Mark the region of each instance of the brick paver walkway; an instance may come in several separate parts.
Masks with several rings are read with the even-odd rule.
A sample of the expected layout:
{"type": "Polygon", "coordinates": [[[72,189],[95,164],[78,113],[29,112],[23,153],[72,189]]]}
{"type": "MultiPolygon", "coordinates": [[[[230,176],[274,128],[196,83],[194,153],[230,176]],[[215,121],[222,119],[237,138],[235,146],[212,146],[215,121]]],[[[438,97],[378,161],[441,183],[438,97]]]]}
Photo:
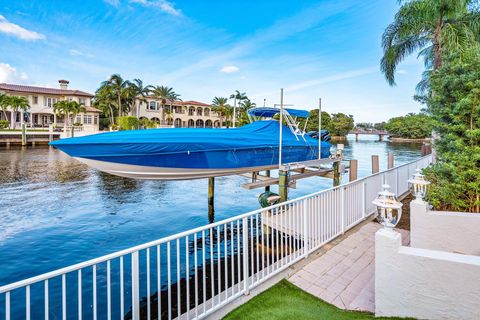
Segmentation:
{"type": "MultiPolygon", "coordinates": [[[[361,228],[344,239],[290,277],[289,281],[306,291],[342,309],[374,312],[374,245],[375,233],[381,226],[375,222],[370,222],[361,227],[361,228]]],[[[405,246],[409,241],[409,231],[397,229],[402,235],[405,246]]]]}

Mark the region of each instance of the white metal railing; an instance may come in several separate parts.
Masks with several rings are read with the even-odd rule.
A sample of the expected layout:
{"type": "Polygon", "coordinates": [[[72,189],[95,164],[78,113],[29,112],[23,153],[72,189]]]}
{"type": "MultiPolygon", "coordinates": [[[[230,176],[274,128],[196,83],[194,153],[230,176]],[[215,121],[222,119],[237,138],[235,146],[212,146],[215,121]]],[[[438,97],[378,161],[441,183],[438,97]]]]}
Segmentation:
{"type": "Polygon", "coordinates": [[[371,202],[380,190],[382,183],[387,182],[399,196],[408,190],[407,181],[417,168],[425,168],[431,161],[431,155],[407,164],[336,187],[187,231],[24,280],[0,287],[0,318],[10,319],[55,318],[112,318],[142,319],[203,318],[280,272],[362,221],[376,210],[371,202]]]}

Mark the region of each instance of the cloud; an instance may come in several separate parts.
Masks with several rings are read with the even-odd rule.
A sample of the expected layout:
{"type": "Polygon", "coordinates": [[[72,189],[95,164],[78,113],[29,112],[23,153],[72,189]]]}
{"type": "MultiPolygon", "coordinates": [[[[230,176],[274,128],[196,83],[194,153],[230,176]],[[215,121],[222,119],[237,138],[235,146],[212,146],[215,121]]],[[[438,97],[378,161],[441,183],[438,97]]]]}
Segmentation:
{"type": "Polygon", "coordinates": [[[397,70],[397,73],[400,74],[407,74],[408,72],[407,71],[403,69],[401,69],[397,70]]]}
{"type": "Polygon", "coordinates": [[[239,71],[239,68],[237,66],[231,65],[229,66],[224,66],[220,71],[220,72],[227,73],[227,74],[234,73],[239,71]]]}
{"type": "MultiPolygon", "coordinates": [[[[157,8],[166,13],[175,16],[181,16],[182,14],[180,10],[176,8],[174,4],[166,0],[130,0],[131,3],[134,3],[139,4],[146,7],[153,7],[157,8]]],[[[108,0],[111,1],[113,0],[108,0]]]]}
{"type": "Polygon", "coordinates": [[[0,15],[0,32],[8,35],[16,37],[23,40],[30,41],[41,40],[46,39],[45,35],[38,33],[34,31],[28,30],[22,27],[7,20],[4,16],[0,15]]]}
{"type": "Polygon", "coordinates": [[[75,49],[70,49],[69,52],[70,55],[73,56],[80,56],[89,58],[93,58],[94,57],[93,55],[89,53],[85,53],[75,49]]]}
{"type": "Polygon", "coordinates": [[[16,69],[9,64],[7,63],[0,62],[0,83],[5,82],[23,82],[29,78],[27,74],[23,72],[18,73],[16,69]]]}
{"type": "MultiPolygon", "coordinates": [[[[251,35],[213,51],[209,51],[205,52],[205,58],[180,68],[169,74],[164,75],[165,79],[170,82],[175,81],[199,72],[205,69],[210,68],[218,64],[218,61],[231,61],[235,59],[247,56],[258,51],[262,48],[273,43],[284,40],[296,34],[304,32],[315,27],[325,20],[335,15],[344,11],[352,6],[341,2],[337,2],[333,4],[320,3],[291,16],[276,22],[264,29],[258,30],[251,35]]],[[[148,1],[146,0],[133,0],[136,1],[148,1]]]]}

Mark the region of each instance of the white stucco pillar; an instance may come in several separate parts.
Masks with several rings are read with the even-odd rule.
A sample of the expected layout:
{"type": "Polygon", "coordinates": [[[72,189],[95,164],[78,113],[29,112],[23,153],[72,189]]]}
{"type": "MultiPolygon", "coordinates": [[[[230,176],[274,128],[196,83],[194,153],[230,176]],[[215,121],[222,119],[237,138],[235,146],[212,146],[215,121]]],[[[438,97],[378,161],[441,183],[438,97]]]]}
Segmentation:
{"type": "Polygon", "coordinates": [[[411,228],[410,239],[410,243],[412,247],[422,247],[418,245],[420,240],[419,237],[423,237],[421,233],[423,229],[431,227],[429,224],[426,213],[428,212],[428,203],[421,199],[415,199],[410,202],[410,220],[411,228]]]}
{"type": "MultiPolygon", "coordinates": [[[[382,228],[376,232],[375,237],[375,316],[391,316],[391,310],[396,310],[395,305],[399,302],[394,298],[392,299],[391,289],[392,275],[397,272],[402,272],[395,267],[396,256],[401,245],[401,234],[396,231],[382,228]]],[[[394,285],[393,288],[397,288],[394,285]]]]}
{"type": "Polygon", "coordinates": [[[11,111],[10,116],[10,124],[11,128],[14,128],[16,120],[15,117],[16,115],[14,111],[11,111]]]}

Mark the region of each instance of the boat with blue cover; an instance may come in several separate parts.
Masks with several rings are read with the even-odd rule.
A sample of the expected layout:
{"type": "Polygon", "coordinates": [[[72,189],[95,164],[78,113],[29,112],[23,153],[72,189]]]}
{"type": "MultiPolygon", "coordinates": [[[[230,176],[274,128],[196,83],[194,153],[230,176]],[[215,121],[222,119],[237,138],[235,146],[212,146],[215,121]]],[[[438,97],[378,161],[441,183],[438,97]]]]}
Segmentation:
{"type": "MultiPolygon", "coordinates": [[[[254,108],[249,111],[249,115],[254,122],[238,128],[168,128],[111,132],[53,141],[51,145],[84,163],[99,170],[120,176],[141,179],[182,180],[237,174],[278,168],[279,160],[279,145],[280,123],[275,119],[263,120],[278,114],[281,110],[274,108],[254,108]]],[[[285,109],[283,114],[287,124],[282,125],[282,164],[318,159],[320,150],[321,158],[329,158],[331,143],[314,139],[298,128],[295,118],[308,116],[308,111],[285,109]]]]}

